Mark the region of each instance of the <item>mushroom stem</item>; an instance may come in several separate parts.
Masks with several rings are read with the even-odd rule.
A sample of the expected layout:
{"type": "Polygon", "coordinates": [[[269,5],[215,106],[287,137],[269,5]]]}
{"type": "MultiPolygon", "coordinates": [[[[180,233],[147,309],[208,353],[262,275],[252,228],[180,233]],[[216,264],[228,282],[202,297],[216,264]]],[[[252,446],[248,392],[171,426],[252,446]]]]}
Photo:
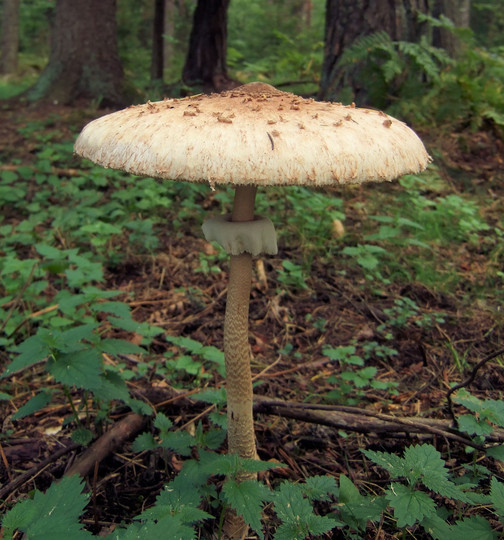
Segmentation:
{"type": "MultiPolygon", "coordinates": [[[[229,280],[224,324],[224,348],[226,368],[228,430],[228,448],[230,453],[235,453],[244,458],[257,458],[253,420],[253,400],[252,381],[250,365],[250,351],[248,339],[248,325],[249,303],[252,273],[252,256],[248,253],[243,253],[239,255],[230,255],[230,261],[229,280]]],[[[238,186],[236,190],[232,215],[232,221],[252,221],[254,217],[254,206],[256,190],[255,186],[238,186]]]]}
{"type": "Polygon", "coordinates": [[[235,188],[235,194],[232,215],[232,221],[252,221],[254,218],[254,213],[255,199],[257,188],[255,185],[240,185],[235,188]]]}

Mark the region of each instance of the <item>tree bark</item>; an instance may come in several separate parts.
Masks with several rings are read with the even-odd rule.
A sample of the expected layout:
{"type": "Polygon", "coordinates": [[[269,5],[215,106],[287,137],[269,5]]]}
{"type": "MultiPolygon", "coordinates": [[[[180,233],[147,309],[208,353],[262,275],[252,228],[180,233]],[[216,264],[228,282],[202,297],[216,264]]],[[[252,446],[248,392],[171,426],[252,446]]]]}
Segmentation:
{"type": "Polygon", "coordinates": [[[151,80],[156,80],[163,81],[164,57],[164,47],[163,42],[164,24],[165,18],[164,14],[165,8],[165,0],[155,0],[154,5],[153,35],[152,44],[151,71],[151,80]]]}
{"type": "MultiPolygon", "coordinates": [[[[437,0],[434,5],[433,12],[433,16],[438,17],[444,15],[454,23],[455,27],[462,28],[468,28],[470,25],[470,0],[437,0]]],[[[461,43],[457,36],[452,32],[443,28],[435,28],[433,34],[433,44],[438,47],[443,48],[447,51],[450,56],[456,57],[461,49],[461,43]]]]}
{"type": "Polygon", "coordinates": [[[227,35],[227,12],[230,0],[198,0],[193,19],[193,25],[190,36],[188,52],[183,70],[183,81],[190,86],[201,85],[205,92],[220,91],[232,88],[239,85],[228,76],[226,63],[227,35]]]}
{"type": "Polygon", "coordinates": [[[0,74],[5,75],[16,73],[18,66],[19,32],[19,12],[20,0],[3,0],[3,6],[1,36],[0,74]]]}
{"type": "Polygon", "coordinates": [[[123,72],[118,53],[116,19],[115,21],[116,0],[57,0],[51,39],[51,49],[49,62],[36,84],[27,93],[28,100],[49,100],[67,105],[80,98],[100,100],[101,106],[120,106],[125,104],[122,85],[123,79],[123,72]]]}
{"type": "Polygon", "coordinates": [[[168,69],[173,61],[174,51],[174,46],[173,42],[175,35],[175,0],[164,0],[164,21],[163,28],[164,26],[163,35],[164,36],[163,43],[163,68],[168,69]]]}
{"type": "MultiPolygon", "coordinates": [[[[325,44],[319,98],[324,99],[330,99],[336,97],[341,88],[341,73],[338,68],[338,62],[345,49],[361,37],[380,31],[388,32],[392,40],[417,41],[422,33],[422,25],[417,22],[417,12],[428,13],[429,4],[428,0],[392,0],[378,2],[370,0],[326,0],[325,44]]],[[[352,86],[356,81],[346,81],[352,86]]]]}

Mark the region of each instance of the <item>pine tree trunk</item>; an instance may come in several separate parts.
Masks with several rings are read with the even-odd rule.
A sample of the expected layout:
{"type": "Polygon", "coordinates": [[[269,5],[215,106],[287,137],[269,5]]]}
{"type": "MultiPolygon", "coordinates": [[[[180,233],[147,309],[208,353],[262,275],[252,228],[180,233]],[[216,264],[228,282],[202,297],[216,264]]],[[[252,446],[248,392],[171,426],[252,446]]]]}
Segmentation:
{"type": "Polygon", "coordinates": [[[118,53],[116,19],[115,21],[116,0],[57,0],[51,39],[51,49],[49,62],[36,84],[26,93],[29,100],[46,100],[66,104],[82,98],[99,100],[102,106],[115,106],[125,104],[122,90],[123,72],[118,53]]]}
{"type": "Polygon", "coordinates": [[[2,24],[1,33],[1,45],[0,68],[0,74],[5,75],[16,73],[18,65],[19,33],[19,12],[20,0],[3,0],[2,24]]]}
{"type": "Polygon", "coordinates": [[[164,14],[165,6],[165,0],[155,0],[154,5],[153,35],[152,42],[151,73],[151,80],[163,81],[164,55],[163,35],[164,31],[164,24],[165,18],[164,14]]]}
{"type": "Polygon", "coordinates": [[[183,81],[190,86],[201,85],[205,92],[218,91],[231,88],[237,85],[227,74],[226,58],[227,40],[227,11],[229,4],[229,0],[198,0],[193,19],[193,26],[191,32],[188,52],[183,72],[183,81]]]}
{"type": "MultiPolygon", "coordinates": [[[[470,27],[470,0],[438,0],[434,3],[433,16],[438,17],[443,15],[450,19],[456,27],[470,27]]],[[[438,47],[443,48],[453,57],[456,57],[461,48],[460,40],[451,32],[442,28],[435,28],[433,35],[433,44],[438,47]]]]}
{"type": "Polygon", "coordinates": [[[169,69],[173,61],[174,49],[173,40],[175,36],[175,0],[164,0],[164,29],[163,52],[163,69],[169,69]]]}
{"type": "MultiPolygon", "coordinates": [[[[417,41],[421,33],[421,26],[416,19],[418,11],[428,13],[428,0],[395,0],[377,2],[372,0],[327,0],[326,5],[325,44],[319,98],[324,99],[335,99],[341,89],[341,73],[338,68],[338,62],[345,49],[361,37],[380,31],[386,31],[393,40],[417,41]]],[[[355,82],[350,80],[346,83],[351,85],[355,82]]]]}

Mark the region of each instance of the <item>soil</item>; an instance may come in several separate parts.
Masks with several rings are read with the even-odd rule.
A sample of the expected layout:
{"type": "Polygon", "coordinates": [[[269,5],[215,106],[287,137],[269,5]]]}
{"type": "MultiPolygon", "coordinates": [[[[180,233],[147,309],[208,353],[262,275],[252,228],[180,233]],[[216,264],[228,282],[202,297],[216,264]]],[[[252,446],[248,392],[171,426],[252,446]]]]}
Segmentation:
{"type": "MultiPolygon", "coordinates": [[[[363,281],[362,275],[314,260],[307,290],[286,290],[268,270],[280,266],[283,259],[299,260],[299,247],[284,246],[276,257],[263,260],[266,280],[256,271],[251,295],[250,332],[254,374],[262,373],[256,393],[266,399],[315,403],[332,388],[329,378],[342,368],[323,355],[323,347],[376,342],[385,344],[378,326],[387,320],[386,311],[400,295],[413,299],[424,313],[445,312],[447,322],[426,328],[413,324],[398,329],[386,345],[397,350],[397,355],[375,360],[379,380],[397,383],[397,395],[391,397],[387,390],[367,390],[355,403],[360,409],[373,413],[414,419],[420,417],[451,422],[446,395],[451,384],[464,381],[475,364],[502,347],[503,319],[496,306],[480,305],[466,306],[460,297],[444,294],[419,284],[380,286],[379,293],[363,281]],[[447,343],[467,362],[464,372],[459,371],[447,343]],[[325,320],[323,328],[309,321],[325,320]]],[[[136,257],[107,270],[107,288],[123,291],[131,303],[135,319],[161,326],[169,335],[182,335],[221,348],[226,285],[226,267],[219,273],[194,272],[199,264],[198,254],[213,249],[194,230],[182,235],[165,235],[162,252],[152,258],[136,257]]],[[[463,444],[431,433],[413,433],[408,428],[379,432],[357,427],[348,432],[318,423],[260,413],[256,417],[257,440],[260,459],[288,464],[264,475],[264,481],[273,485],[285,478],[295,481],[317,474],[346,475],[364,492],[372,484],[377,491],[389,481],[383,470],[365,463],[361,448],[385,450],[401,454],[407,445],[429,442],[447,457],[454,469],[467,460],[463,444]]],[[[6,490],[0,513],[35,488],[44,490],[82,458],[84,448],[72,446],[69,437],[73,428],[62,423],[70,413],[67,403],[52,403],[36,414],[12,423],[9,417],[13,409],[3,406],[3,432],[9,434],[0,440],[0,482],[6,490]],[[24,472],[23,483],[14,485],[24,472]]],[[[131,433],[85,474],[86,488],[93,495],[83,520],[91,531],[102,534],[152,504],[163,485],[179,471],[183,461],[179,455],[154,452],[132,453],[131,442],[136,433],[131,433]]],[[[496,135],[488,132],[450,134],[438,139],[425,135],[426,147],[436,149],[436,163],[457,193],[469,189],[485,190],[493,201],[504,196],[504,143],[496,135]]],[[[83,107],[38,106],[28,107],[12,102],[0,105],[0,155],[10,163],[34,164],[33,142],[18,130],[30,122],[40,122],[40,130],[58,130],[63,140],[69,140],[94,113],[83,107]]],[[[151,371],[148,376],[130,383],[131,393],[158,405],[178,428],[193,429],[198,420],[208,425],[207,406],[185,395],[151,371]]],[[[481,366],[468,388],[475,394],[487,398],[500,398],[504,382],[504,370],[496,358],[481,366]]],[[[451,253],[468,287],[485,272],[485,259],[451,253]]],[[[21,379],[26,398],[39,386],[50,388],[53,384],[37,366],[21,379]]],[[[386,522],[369,526],[364,538],[397,538],[386,522]]],[[[372,186],[347,196],[347,204],[355,206],[381,186],[372,186]]],[[[160,357],[173,346],[158,335],[150,353],[160,357]]],[[[129,412],[117,407],[104,429],[109,429],[127,416],[129,412]]],[[[500,476],[500,463],[481,456],[477,462],[500,476]]],[[[216,388],[224,383],[218,375],[212,374],[203,383],[216,388]]],[[[423,538],[421,529],[411,531],[411,537],[423,538]]],[[[136,360],[126,357],[124,361],[134,367],[136,360]]],[[[143,421],[143,429],[150,429],[148,421],[143,421]]],[[[17,407],[22,403],[21,396],[16,397],[17,407]]]]}

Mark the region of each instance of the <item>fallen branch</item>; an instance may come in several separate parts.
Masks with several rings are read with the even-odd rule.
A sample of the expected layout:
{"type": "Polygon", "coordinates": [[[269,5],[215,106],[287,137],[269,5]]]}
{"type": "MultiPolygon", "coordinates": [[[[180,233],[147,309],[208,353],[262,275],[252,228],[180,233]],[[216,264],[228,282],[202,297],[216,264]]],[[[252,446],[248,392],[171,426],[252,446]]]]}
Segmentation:
{"type": "Polygon", "coordinates": [[[66,472],[64,476],[69,476],[78,474],[84,477],[92,470],[96,463],[100,462],[106,457],[113,452],[127,440],[140,431],[143,424],[144,419],[141,415],[134,413],[130,413],[121,420],[112,426],[112,428],[94,442],[76,461],[66,472]]]}
{"type": "MultiPolygon", "coordinates": [[[[312,423],[324,425],[337,429],[366,433],[386,434],[391,437],[398,433],[406,433],[429,434],[443,437],[484,451],[485,446],[476,444],[468,438],[456,431],[448,420],[440,419],[397,417],[354,407],[317,405],[273,400],[260,396],[254,396],[254,413],[270,414],[312,423]]],[[[487,437],[487,441],[504,442],[504,431],[495,429],[493,434],[487,437]]]]}

